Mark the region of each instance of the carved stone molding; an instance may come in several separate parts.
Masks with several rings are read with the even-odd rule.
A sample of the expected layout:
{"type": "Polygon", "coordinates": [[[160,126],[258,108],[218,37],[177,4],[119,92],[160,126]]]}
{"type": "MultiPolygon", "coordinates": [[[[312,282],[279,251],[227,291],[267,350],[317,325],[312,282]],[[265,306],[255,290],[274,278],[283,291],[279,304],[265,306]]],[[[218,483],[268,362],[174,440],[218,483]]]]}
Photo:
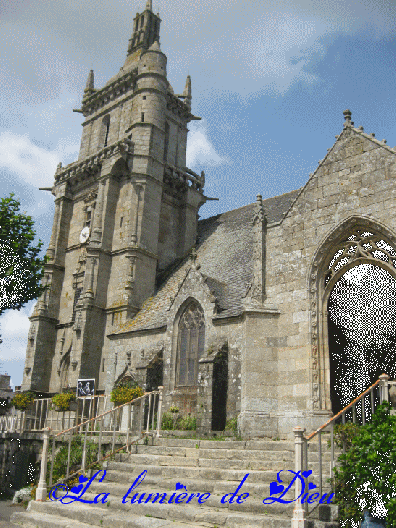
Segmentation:
{"type": "Polygon", "coordinates": [[[392,275],[396,277],[396,243],[391,242],[394,238],[386,227],[377,226],[372,220],[353,217],[339,225],[326,239],[321,245],[314,258],[309,278],[310,313],[311,333],[311,357],[310,361],[311,375],[311,393],[313,410],[319,410],[325,406],[326,380],[325,370],[329,352],[327,332],[323,331],[326,322],[327,302],[328,297],[337,280],[348,270],[356,265],[367,263],[379,266],[389,271],[392,275]]]}

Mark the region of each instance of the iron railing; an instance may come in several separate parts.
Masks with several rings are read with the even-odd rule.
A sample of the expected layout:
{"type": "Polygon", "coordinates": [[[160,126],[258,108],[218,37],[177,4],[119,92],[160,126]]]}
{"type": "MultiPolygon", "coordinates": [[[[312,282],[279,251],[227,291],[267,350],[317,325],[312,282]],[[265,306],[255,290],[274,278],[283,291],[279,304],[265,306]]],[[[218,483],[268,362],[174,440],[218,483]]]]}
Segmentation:
{"type": "Polygon", "coordinates": [[[56,447],[57,443],[67,443],[68,448],[66,473],[65,478],[54,484],[58,484],[80,473],[84,474],[87,469],[87,445],[88,439],[98,445],[95,464],[104,460],[119,451],[124,450],[129,453],[132,444],[137,442],[147,435],[152,434],[158,437],[161,429],[162,407],[162,393],[163,387],[158,387],[158,390],[150,392],[128,403],[121,405],[72,427],[53,435],[50,428],[44,429],[44,440],[41,458],[40,478],[36,494],[36,500],[44,502],[47,498],[47,484],[46,479],[49,449],[49,445],[52,444],[48,487],[51,488],[53,484],[53,475],[56,447]],[[71,455],[72,441],[78,434],[83,436],[81,466],[70,474],[71,466],[71,455]],[[106,443],[111,447],[106,454],[102,453],[102,448],[106,443]],[[115,447],[121,443],[122,445],[116,451],[115,447]],[[116,442],[117,432],[119,437],[116,442]]]}
{"type": "MultiPolygon", "coordinates": [[[[396,381],[389,381],[388,374],[382,374],[377,381],[318,429],[305,437],[305,429],[298,427],[293,428],[295,439],[295,470],[303,475],[310,466],[310,454],[317,451],[319,496],[323,497],[324,485],[324,453],[326,445],[321,436],[330,434],[329,443],[330,452],[329,469],[329,477],[333,487],[334,469],[337,457],[335,448],[334,429],[338,423],[344,424],[348,422],[357,423],[364,425],[369,422],[377,406],[385,401],[389,401],[389,386],[396,385],[396,381]],[[312,441],[317,439],[317,447],[312,441]]],[[[296,485],[295,494],[296,501],[293,515],[292,528],[299,527],[308,513],[308,500],[302,506],[300,497],[301,489],[296,485]]],[[[345,454],[346,448],[346,443],[344,438],[342,450],[345,454]]]]}
{"type": "Polygon", "coordinates": [[[23,411],[13,409],[7,414],[0,417],[0,432],[14,432],[21,433],[25,431],[42,431],[43,428],[50,427],[52,431],[62,431],[79,423],[103,413],[109,404],[109,395],[99,395],[95,396],[76,397],[76,402],[72,402],[76,408],[68,411],[55,411],[51,398],[36,399],[31,406],[27,410],[23,411]]]}

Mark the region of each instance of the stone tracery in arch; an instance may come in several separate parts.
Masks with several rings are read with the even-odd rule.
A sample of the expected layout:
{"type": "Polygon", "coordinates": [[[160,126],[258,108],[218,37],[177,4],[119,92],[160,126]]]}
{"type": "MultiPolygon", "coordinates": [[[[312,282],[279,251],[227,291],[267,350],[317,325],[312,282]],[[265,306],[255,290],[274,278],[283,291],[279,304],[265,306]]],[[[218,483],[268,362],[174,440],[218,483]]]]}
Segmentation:
{"type": "Polygon", "coordinates": [[[396,241],[396,237],[384,226],[378,225],[370,219],[352,217],[341,224],[331,233],[321,245],[314,258],[309,279],[310,307],[311,333],[311,398],[313,410],[331,409],[330,392],[330,377],[329,354],[327,327],[327,301],[334,285],[345,272],[355,266],[366,263],[381,267],[388,271],[396,278],[396,241]]]}
{"type": "Polygon", "coordinates": [[[205,324],[204,313],[199,303],[192,299],[183,309],[178,324],[177,352],[176,361],[176,382],[177,386],[192,386],[197,384],[198,376],[198,361],[203,352],[205,336],[205,324]]]}

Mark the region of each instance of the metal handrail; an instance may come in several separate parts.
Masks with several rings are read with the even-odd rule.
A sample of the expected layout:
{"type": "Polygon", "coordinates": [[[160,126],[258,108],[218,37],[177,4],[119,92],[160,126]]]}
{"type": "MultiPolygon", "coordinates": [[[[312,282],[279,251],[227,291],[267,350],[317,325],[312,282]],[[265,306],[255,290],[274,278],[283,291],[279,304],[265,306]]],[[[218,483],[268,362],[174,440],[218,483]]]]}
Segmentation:
{"type": "Polygon", "coordinates": [[[304,438],[309,441],[321,431],[330,425],[331,423],[336,421],[340,416],[344,416],[346,412],[356,406],[356,403],[373,391],[375,387],[376,387],[381,383],[381,379],[378,379],[377,381],[362,393],[349,404],[340,411],[314,432],[304,438]]]}
{"type": "MultiPolygon", "coordinates": [[[[58,433],[52,436],[52,446],[49,482],[49,489],[52,486],[56,441],[61,441],[63,436],[67,435],[68,453],[66,476],[60,483],[79,473],[84,473],[87,468],[87,437],[97,435],[98,441],[98,453],[96,463],[100,462],[117,452],[124,449],[130,454],[130,446],[138,441],[151,432],[159,438],[160,434],[162,413],[162,393],[163,389],[161,385],[158,390],[147,393],[140,397],[114,408],[58,433]],[[84,434],[81,468],[76,472],[70,474],[71,443],[74,435],[80,432],[84,434]],[[101,455],[104,433],[111,433],[111,451],[104,456],[101,455]],[[125,445],[115,451],[116,439],[116,433],[126,433],[125,445]],[[131,443],[131,436],[134,432],[136,437],[131,443]],[[156,427],[154,430],[155,414],[157,419],[156,427]],[[123,425],[127,426],[122,430],[123,425]]],[[[47,499],[47,485],[46,480],[48,457],[48,450],[50,439],[51,429],[47,427],[44,431],[44,441],[41,459],[40,478],[38,487],[36,491],[36,500],[43,501],[47,499]]]]}
{"type": "Polygon", "coordinates": [[[0,417],[0,432],[16,432],[21,433],[25,431],[41,431],[46,425],[53,430],[61,431],[65,429],[65,425],[78,424],[80,419],[87,417],[92,418],[100,413],[108,404],[109,395],[96,395],[94,396],[82,396],[76,398],[77,407],[77,411],[54,411],[52,405],[52,398],[47,398],[35,399],[32,404],[32,409],[23,411],[13,409],[6,415],[0,417]]]}
{"type": "MultiPolygon", "coordinates": [[[[296,426],[293,430],[295,437],[295,451],[296,471],[300,471],[302,474],[308,470],[308,450],[309,442],[316,437],[318,438],[318,458],[319,496],[323,498],[323,463],[322,434],[330,429],[330,479],[333,479],[335,463],[334,427],[337,420],[341,418],[343,424],[346,424],[346,414],[351,411],[353,424],[357,422],[356,411],[357,404],[361,401],[361,412],[362,424],[365,425],[367,408],[365,402],[365,397],[370,396],[371,416],[373,415],[375,408],[375,399],[374,392],[378,387],[379,391],[379,400],[381,405],[385,401],[389,401],[389,385],[396,385],[396,381],[389,381],[389,376],[386,374],[382,374],[377,381],[315,431],[305,437],[305,429],[296,426]]],[[[300,526],[299,522],[304,519],[308,511],[308,500],[301,504],[301,498],[297,499],[298,495],[298,490],[296,487],[296,503],[293,514],[292,527],[300,526]]],[[[343,443],[343,453],[346,453],[346,443],[344,438],[343,443]]],[[[313,509],[317,508],[316,504],[313,509]]]]}

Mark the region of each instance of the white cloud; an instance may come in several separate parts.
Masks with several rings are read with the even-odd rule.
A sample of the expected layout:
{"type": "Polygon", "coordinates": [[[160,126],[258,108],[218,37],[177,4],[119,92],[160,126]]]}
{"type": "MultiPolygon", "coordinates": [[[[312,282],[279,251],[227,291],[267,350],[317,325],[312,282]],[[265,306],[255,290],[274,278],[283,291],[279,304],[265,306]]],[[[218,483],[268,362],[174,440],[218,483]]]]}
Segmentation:
{"type": "Polygon", "coordinates": [[[17,361],[25,358],[26,352],[27,338],[30,325],[30,322],[28,318],[32,313],[36,301],[31,301],[19,311],[15,310],[8,310],[0,317],[0,332],[3,342],[0,346],[0,361],[4,362],[17,361]]]}
{"type": "Polygon", "coordinates": [[[52,186],[54,182],[54,176],[57,164],[73,152],[78,151],[78,147],[65,143],[59,145],[56,150],[52,151],[47,150],[34,144],[27,135],[21,135],[8,131],[0,133],[0,170],[4,169],[16,175],[27,183],[36,186],[52,186]]]}
{"type": "Polygon", "coordinates": [[[188,167],[192,168],[199,166],[217,166],[224,163],[228,163],[228,159],[218,154],[208,137],[206,128],[203,123],[195,124],[197,123],[192,123],[189,130],[187,146],[186,161],[188,167]]]}

